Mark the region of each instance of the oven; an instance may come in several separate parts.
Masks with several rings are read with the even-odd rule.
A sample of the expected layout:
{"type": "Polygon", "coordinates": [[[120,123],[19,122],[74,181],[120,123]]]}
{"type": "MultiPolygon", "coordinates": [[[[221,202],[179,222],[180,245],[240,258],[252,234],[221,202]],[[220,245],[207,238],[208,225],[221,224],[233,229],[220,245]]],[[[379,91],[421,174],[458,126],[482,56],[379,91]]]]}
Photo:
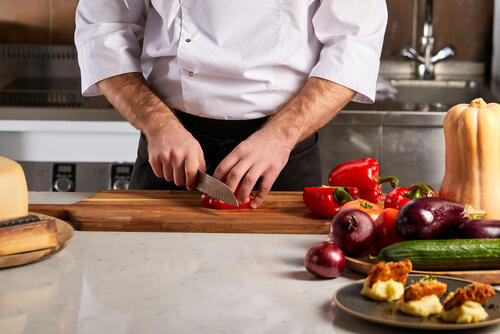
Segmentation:
{"type": "Polygon", "coordinates": [[[133,163],[112,163],[100,162],[96,163],[84,162],[52,162],[30,161],[19,161],[25,173],[29,191],[79,192],[98,192],[109,189],[122,190],[128,189],[130,178],[133,168],[133,163]]]}

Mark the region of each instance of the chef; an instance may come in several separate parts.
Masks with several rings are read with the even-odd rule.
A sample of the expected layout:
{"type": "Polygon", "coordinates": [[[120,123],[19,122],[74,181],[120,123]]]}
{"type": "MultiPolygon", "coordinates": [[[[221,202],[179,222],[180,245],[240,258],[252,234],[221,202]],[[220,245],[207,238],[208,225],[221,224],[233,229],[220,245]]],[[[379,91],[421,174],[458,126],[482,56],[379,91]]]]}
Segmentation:
{"type": "Polygon", "coordinates": [[[194,189],[198,171],[204,171],[223,181],[234,191],[238,188],[238,201],[243,203],[255,187],[256,193],[250,207],[257,208],[271,190],[302,190],[306,186],[322,185],[317,130],[327,123],[350,101],[373,103],[387,18],[386,2],[382,0],[187,0],[80,0],[77,8],[75,39],[82,79],[82,92],[84,96],[104,95],[131,124],[141,131],[138,153],[130,184],[130,189],[194,189]]]}

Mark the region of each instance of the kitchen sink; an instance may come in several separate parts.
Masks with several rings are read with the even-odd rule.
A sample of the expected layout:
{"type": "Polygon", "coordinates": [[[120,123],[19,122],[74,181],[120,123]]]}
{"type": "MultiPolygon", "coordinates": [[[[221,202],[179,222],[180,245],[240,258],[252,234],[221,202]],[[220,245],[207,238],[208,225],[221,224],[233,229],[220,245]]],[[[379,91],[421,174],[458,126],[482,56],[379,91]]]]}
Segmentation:
{"type": "Polygon", "coordinates": [[[460,103],[468,103],[476,98],[481,97],[487,102],[495,102],[499,100],[487,89],[475,81],[438,81],[416,80],[391,80],[391,84],[397,91],[394,99],[388,99],[387,104],[393,103],[402,106],[404,110],[441,111],[447,111],[453,106],[460,103]]]}
{"type": "Polygon", "coordinates": [[[478,82],[471,80],[409,80],[395,79],[385,81],[385,88],[382,92],[377,92],[377,98],[375,104],[363,106],[357,103],[350,103],[346,106],[345,110],[366,110],[389,111],[411,111],[434,112],[446,112],[453,106],[462,103],[469,103],[474,99],[480,97],[484,99],[487,103],[492,102],[500,102],[500,98],[496,96],[487,88],[478,82]]]}

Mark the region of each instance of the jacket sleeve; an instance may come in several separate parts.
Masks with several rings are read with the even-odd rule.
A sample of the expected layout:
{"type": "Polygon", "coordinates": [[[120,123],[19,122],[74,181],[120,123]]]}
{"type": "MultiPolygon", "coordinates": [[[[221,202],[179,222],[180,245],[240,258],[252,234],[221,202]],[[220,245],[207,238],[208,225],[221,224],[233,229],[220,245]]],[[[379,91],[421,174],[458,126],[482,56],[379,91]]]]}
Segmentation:
{"type": "Polygon", "coordinates": [[[318,6],[313,18],[313,24],[316,36],[323,45],[318,62],[311,71],[310,76],[323,78],[345,86],[357,92],[352,101],[366,103],[373,103],[375,99],[376,85],[380,64],[380,58],[387,21],[387,8],[385,0],[352,0],[348,2],[335,0],[322,0],[318,6]]]}
{"type": "Polygon", "coordinates": [[[143,37],[147,5],[144,0],[80,0],[76,12],[75,44],[78,52],[78,60],[81,72],[81,85],[83,96],[102,95],[95,84],[103,79],[125,73],[136,72],[142,72],[140,64],[141,49],[139,39],[143,37]]]}

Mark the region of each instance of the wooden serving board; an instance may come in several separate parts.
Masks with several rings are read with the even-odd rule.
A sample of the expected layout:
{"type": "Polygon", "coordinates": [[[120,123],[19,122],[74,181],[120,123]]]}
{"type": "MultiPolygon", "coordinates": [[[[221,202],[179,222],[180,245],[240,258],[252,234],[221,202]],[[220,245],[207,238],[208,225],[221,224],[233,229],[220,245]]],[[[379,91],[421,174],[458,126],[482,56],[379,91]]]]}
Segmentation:
{"type": "MultiPolygon", "coordinates": [[[[427,275],[431,274],[435,276],[443,276],[462,279],[489,284],[500,284],[500,270],[483,269],[485,270],[461,270],[439,271],[428,271],[412,270],[411,274],[427,275]]],[[[378,260],[366,257],[360,258],[356,258],[346,257],[346,267],[352,270],[363,274],[367,274],[374,264],[378,263],[378,260]]]]}
{"type": "Polygon", "coordinates": [[[28,209],[33,212],[44,214],[71,222],[77,230],[90,231],[140,231],[163,232],[201,232],[224,233],[261,233],[304,234],[321,234],[328,235],[331,220],[311,214],[302,201],[302,192],[270,192],[263,204],[257,209],[239,209],[221,210],[202,207],[201,202],[201,193],[196,191],[114,190],[107,190],[71,205],[31,204],[28,209]]]}
{"type": "MultiPolygon", "coordinates": [[[[73,227],[64,221],[56,218],[57,229],[58,233],[58,244],[53,247],[27,252],[9,255],[0,256],[0,268],[4,268],[28,264],[46,259],[54,255],[64,249],[72,240],[74,235],[74,231],[73,227]]],[[[37,213],[40,219],[44,220],[52,217],[37,213]]]]}

